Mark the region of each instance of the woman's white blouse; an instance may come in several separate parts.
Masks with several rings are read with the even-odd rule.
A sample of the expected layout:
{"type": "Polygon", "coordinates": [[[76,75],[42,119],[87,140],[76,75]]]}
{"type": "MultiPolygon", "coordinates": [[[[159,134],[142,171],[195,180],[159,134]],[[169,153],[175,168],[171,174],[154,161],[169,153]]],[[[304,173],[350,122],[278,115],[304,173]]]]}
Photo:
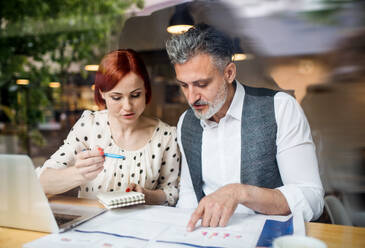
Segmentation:
{"type": "Polygon", "coordinates": [[[38,172],[39,176],[45,168],[65,168],[69,166],[74,166],[76,155],[86,149],[95,149],[97,146],[103,148],[105,153],[110,153],[124,155],[126,159],[121,159],[105,157],[104,170],[93,180],[81,186],[79,193],[79,197],[88,198],[95,198],[98,192],[115,191],[125,191],[129,183],[133,183],[138,184],[147,189],[161,189],[165,192],[167,201],[169,205],[175,205],[178,197],[178,179],[180,167],[180,153],[178,149],[176,134],[176,129],[159,120],[152,136],[146,145],[142,148],[132,151],[128,151],[121,148],[115,143],[112,137],[107,116],[107,110],[93,112],[86,110],[71,130],[63,145],[45,163],[38,172]]]}

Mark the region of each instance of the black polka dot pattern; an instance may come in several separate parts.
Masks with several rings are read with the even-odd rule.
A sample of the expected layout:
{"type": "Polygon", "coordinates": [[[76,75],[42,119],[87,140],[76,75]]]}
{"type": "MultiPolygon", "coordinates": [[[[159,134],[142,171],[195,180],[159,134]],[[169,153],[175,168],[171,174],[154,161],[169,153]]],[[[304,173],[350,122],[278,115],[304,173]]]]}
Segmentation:
{"type": "Polygon", "coordinates": [[[124,150],[117,146],[118,140],[113,140],[113,136],[110,131],[111,126],[107,118],[107,110],[103,111],[95,111],[93,115],[91,111],[85,111],[81,120],[78,124],[71,128],[72,133],[64,144],[67,149],[60,149],[52,159],[63,166],[69,166],[74,164],[77,155],[86,147],[91,150],[95,150],[96,146],[102,147],[105,153],[125,155],[125,159],[117,159],[107,158],[104,163],[104,167],[101,172],[95,179],[90,181],[87,186],[82,187],[81,194],[81,198],[83,193],[90,195],[99,192],[108,191],[112,192],[121,190],[123,186],[131,182],[137,183],[143,187],[154,189],[160,189],[165,192],[167,201],[169,205],[175,205],[178,195],[177,178],[180,171],[179,169],[180,155],[177,146],[176,128],[171,128],[160,121],[153,134],[146,142],[145,147],[140,148],[136,151],[132,149],[124,150]]]}

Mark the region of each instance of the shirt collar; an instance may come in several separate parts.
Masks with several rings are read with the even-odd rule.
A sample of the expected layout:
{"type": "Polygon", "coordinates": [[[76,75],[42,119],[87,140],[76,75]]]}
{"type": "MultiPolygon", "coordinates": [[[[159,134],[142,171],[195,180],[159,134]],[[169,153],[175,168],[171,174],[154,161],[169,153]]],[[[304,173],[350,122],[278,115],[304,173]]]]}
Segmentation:
{"type": "Polygon", "coordinates": [[[226,116],[228,116],[232,117],[237,120],[241,121],[242,113],[243,101],[245,93],[244,88],[241,83],[240,84],[237,80],[234,82],[236,85],[236,90],[233,99],[229,108],[226,114],[226,116]]]}
{"type": "MultiPolygon", "coordinates": [[[[224,118],[231,117],[237,120],[241,121],[242,114],[243,100],[245,93],[244,88],[236,79],[234,83],[236,87],[235,93],[230,106],[224,118]]],[[[203,128],[208,127],[214,127],[218,125],[216,122],[208,120],[201,120],[200,123],[203,128]]]]}

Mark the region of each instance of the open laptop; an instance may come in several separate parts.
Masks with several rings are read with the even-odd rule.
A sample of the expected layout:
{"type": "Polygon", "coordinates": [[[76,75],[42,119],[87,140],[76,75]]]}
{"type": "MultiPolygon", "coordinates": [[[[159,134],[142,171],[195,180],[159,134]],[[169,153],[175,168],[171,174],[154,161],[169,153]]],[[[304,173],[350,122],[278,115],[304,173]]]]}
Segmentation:
{"type": "Polygon", "coordinates": [[[106,209],[95,207],[68,205],[70,204],[49,204],[46,195],[45,195],[35,172],[33,164],[29,157],[25,155],[16,155],[0,154],[0,226],[5,227],[18,228],[46,232],[56,233],[65,231],[90,219],[106,211],[106,209]]]}

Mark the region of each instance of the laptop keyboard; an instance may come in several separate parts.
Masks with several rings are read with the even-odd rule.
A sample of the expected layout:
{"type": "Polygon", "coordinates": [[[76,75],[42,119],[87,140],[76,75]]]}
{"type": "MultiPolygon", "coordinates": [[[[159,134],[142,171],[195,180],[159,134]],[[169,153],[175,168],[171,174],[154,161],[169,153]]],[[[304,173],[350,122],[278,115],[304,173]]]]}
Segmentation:
{"type": "Polygon", "coordinates": [[[64,224],[72,221],[76,219],[77,218],[82,217],[78,215],[74,215],[62,214],[56,213],[58,214],[54,214],[55,216],[56,221],[59,227],[60,226],[64,224]]]}

